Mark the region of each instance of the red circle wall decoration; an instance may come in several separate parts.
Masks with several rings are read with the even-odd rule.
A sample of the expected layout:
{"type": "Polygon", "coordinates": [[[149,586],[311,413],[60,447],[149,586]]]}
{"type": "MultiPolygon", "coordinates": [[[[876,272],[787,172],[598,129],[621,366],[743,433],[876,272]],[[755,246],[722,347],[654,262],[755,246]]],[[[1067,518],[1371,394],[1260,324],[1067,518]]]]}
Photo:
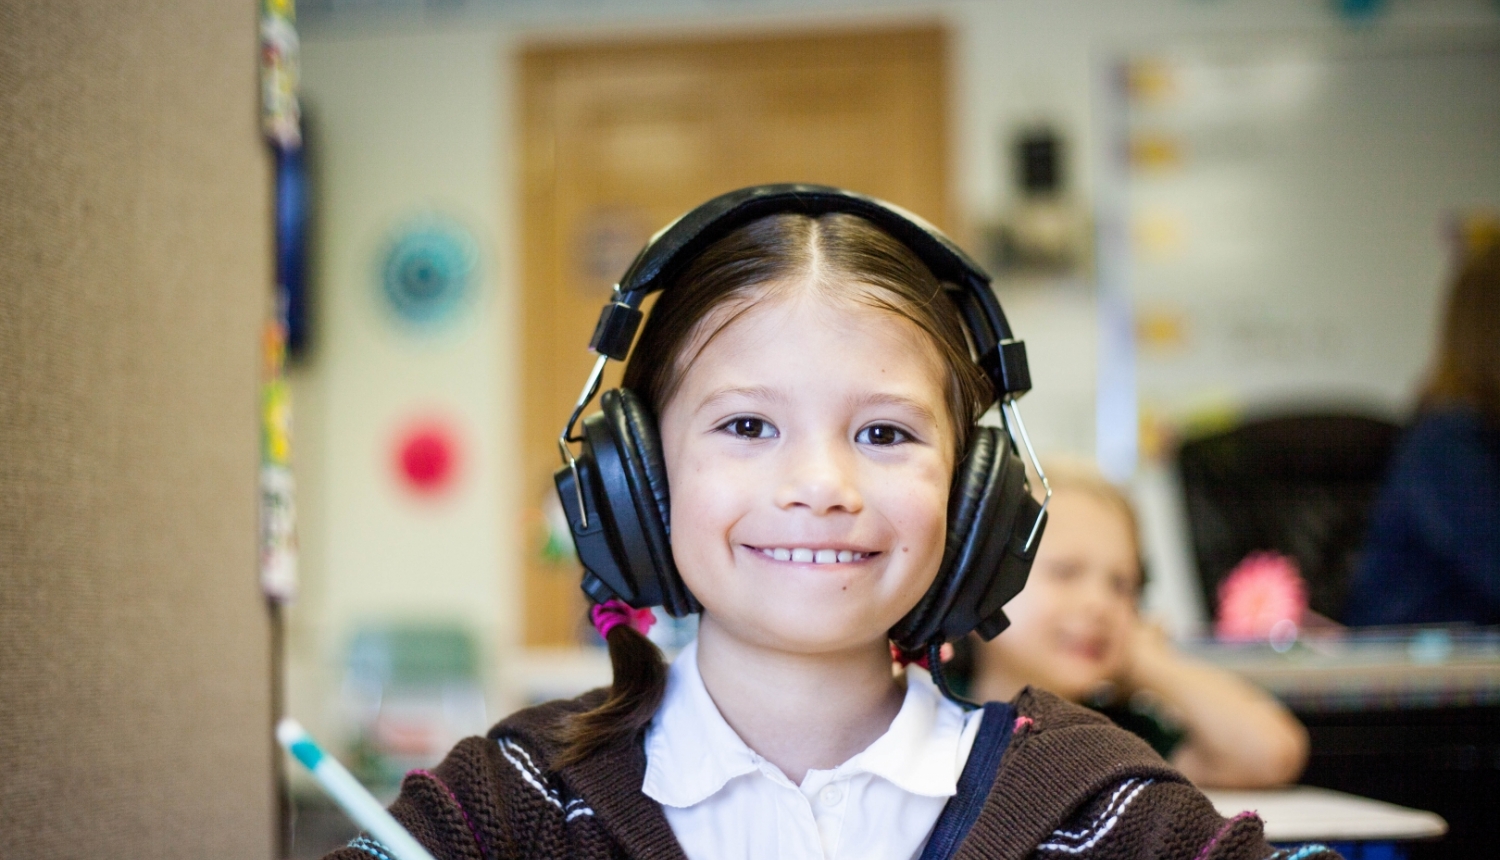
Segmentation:
{"type": "Polygon", "coordinates": [[[456,482],[461,463],[460,450],[455,430],[446,422],[430,419],[410,423],[397,437],[394,455],[397,474],[402,484],[410,491],[420,496],[433,497],[446,494],[456,482]]]}

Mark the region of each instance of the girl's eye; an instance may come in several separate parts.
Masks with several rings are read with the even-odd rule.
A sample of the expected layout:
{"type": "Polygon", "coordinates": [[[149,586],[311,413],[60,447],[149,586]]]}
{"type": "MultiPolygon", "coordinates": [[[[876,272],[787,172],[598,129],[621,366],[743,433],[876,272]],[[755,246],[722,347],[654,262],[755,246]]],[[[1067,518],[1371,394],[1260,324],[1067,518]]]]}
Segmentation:
{"type": "Polygon", "coordinates": [[[867,427],[861,430],[856,437],[857,442],[879,446],[890,446],[910,441],[911,437],[908,433],[894,426],[881,424],[867,427]]]}
{"type": "Polygon", "coordinates": [[[721,428],[740,438],[773,438],[776,434],[775,428],[768,422],[760,418],[748,417],[739,417],[731,420],[721,428]]]}
{"type": "Polygon", "coordinates": [[[1133,599],[1135,597],[1137,590],[1134,579],[1124,574],[1117,574],[1111,577],[1111,583],[1112,590],[1116,595],[1133,599]]]}
{"type": "Polygon", "coordinates": [[[1045,570],[1052,580],[1061,584],[1070,584],[1078,580],[1083,572],[1078,564],[1066,561],[1059,561],[1046,566],[1045,570]]]}

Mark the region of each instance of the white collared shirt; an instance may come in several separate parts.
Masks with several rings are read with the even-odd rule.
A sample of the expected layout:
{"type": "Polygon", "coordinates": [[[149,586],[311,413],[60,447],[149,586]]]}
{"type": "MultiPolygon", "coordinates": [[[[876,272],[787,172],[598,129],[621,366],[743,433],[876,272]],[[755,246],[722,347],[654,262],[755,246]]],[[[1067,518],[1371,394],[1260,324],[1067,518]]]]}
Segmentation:
{"type": "Polygon", "coordinates": [[[967,712],[941,696],[923,669],[908,669],[906,698],[888,730],[863,751],[832,770],[809,770],[800,786],[792,782],[776,766],[751,750],[725,721],[706,690],[696,665],[696,641],[685,648],[671,666],[665,696],[645,735],[647,762],[643,793],[662,804],[669,825],[690,860],[911,860],[920,854],[947,799],[955,794],[958,780],[976,736],[982,711],[967,712]]]}

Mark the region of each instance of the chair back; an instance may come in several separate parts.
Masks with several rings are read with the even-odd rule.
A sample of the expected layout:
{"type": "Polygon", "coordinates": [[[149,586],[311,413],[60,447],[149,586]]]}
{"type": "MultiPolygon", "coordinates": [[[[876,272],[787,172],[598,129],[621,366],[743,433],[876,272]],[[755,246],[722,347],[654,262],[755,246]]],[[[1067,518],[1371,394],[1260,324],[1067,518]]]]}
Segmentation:
{"type": "Polygon", "coordinates": [[[1277,417],[1247,422],[1226,432],[1189,439],[1180,446],[1177,457],[1190,531],[1206,607],[1216,607],[1218,583],[1251,551],[1270,550],[1295,558],[1307,583],[1310,609],[1341,621],[1348,583],[1364,541],[1369,511],[1382,482],[1401,427],[1386,421],[1359,415],[1311,414],[1277,417]]]}

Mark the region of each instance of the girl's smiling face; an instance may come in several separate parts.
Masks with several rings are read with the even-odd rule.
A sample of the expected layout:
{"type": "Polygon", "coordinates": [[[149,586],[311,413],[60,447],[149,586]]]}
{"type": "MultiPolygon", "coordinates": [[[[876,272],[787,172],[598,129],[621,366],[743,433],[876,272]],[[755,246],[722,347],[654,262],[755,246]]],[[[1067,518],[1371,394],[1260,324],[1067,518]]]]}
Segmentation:
{"type": "Polygon", "coordinates": [[[711,624],[746,644],[801,653],[824,653],[884,643],[887,629],[913,607],[935,577],[944,549],[948,495],[954,467],[955,432],[945,404],[945,368],[933,340],[911,321],[844,296],[854,285],[837,285],[844,297],[821,285],[798,285],[762,291],[757,299],[724,309],[739,314],[713,334],[724,313],[704,321],[679,386],[661,412],[660,428],[671,493],[671,542],[676,564],[711,624]]]}

